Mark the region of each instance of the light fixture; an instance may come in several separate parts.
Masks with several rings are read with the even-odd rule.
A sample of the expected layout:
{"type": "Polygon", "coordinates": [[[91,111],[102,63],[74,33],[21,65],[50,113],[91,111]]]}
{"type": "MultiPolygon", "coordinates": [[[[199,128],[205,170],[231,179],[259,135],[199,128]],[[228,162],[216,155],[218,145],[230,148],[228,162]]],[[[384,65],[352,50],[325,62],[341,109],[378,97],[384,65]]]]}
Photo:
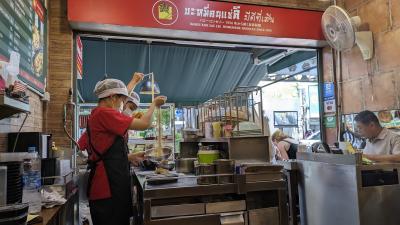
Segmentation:
{"type": "Polygon", "coordinates": [[[317,61],[317,59],[316,58],[312,58],[311,60],[311,64],[314,65],[316,65],[317,61]]]}
{"type": "Polygon", "coordinates": [[[301,74],[297,74],[299,75],[295,75],[294,78],[298,81],[300,81],[302,79],[303,75],[301,74]]]}
{"type": "Polygon", "coordinates": [[[302,69],[305,70],[309,69],[311,67],[309,62],[305,62],[302,66],[302,69]]]}
{"type": "Polygon", "coordinates": [[[151,71],[151,42],[149,42],[148,55],[148,60],[149,64],[148,67],[148,71],[149,73],[145,75],[145,81],[142,83],[139,94],[152,95],[152,100],[154,100],[154,95],[156,94],[160,94],[160,90],[159,86],[157,82],[155,82],[154,73],[149,71],[151,71]]]}
{"type": "Polygon", "coordinates": [[[263,79],[263,80],[272,81],[276,79],[277,74],[273,73],[270,74],[266,73],[263,79]]]}
{"type": "Polygon", "coordinates": [[[289,72],[293,72],[296,71],[297,67],[297,65],[295,64],[289,67],[289,72]]]}
{"type": "Polygon", "coordinates": [[[108,78],[107,71],[107,42],[108,38],[107,37],[103,37],[104,43],[104,78],[102,79],[106,79],[108,78]]]}
{"type": "MultiPolygon", "coordinates": [[[[160,94],[160,89],[158,85],[159,84],[155,82],[154,77],[154,73],[150,73],[145,75],[145,79],[141,86],[140,90],[140,94],[150,95],[159,94],[160,94]]],[[[154,99],[154,96],[151,97],[154,99]]]]}
{"type": "Polygon", "coordinates": [[[292,49],[287,49],[289,50],[280,53],[269,58],[262,60],[259,59],[259,57],[254,58],[254,64],[256,65],[260,65],[265,64],[271,66],[276,63],[283,59],[284,58],[297,52],[298,52],[298,50],[292,49]]]}
{"type": "MultiPolygon", "coordinates": [[[[152,98],[152,102],[154,102],[155,96],[155,94],[159,94],[160,90],[158,84],[155,82],[154,73],[149,71],[151,71],[151,41],[148,41],[149,46],[148,51],[148,63],[149,61],[148,71],[149,73],[145,75],[146,79],[141,86],[139,93],[141,94],[150,95],[151,93],[152,98]]],[[[161,115],[161,111],[160,107],[157,107],[156,111],[157,119],[157,129],[156,129],[158,134],[157,143],[157,147],[152,149],[156,150],[152,152],[157,152],[157,156],[158,154],[162,155],[163,149],[161,143],[162,136],[161,115]]]]}

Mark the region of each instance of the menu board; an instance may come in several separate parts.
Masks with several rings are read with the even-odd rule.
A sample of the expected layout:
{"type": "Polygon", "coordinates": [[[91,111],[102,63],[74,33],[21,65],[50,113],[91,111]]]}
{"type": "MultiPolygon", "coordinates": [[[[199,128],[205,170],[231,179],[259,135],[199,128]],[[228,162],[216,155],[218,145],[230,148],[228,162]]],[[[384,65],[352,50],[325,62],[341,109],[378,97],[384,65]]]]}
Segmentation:
{"type": "Polygon", "coordinates": [[[47,45],[46,29],[47,25],[47,12],[41,0],[0,0],[0,61],[10,63],[10,55],[18,55],[19,60],[15,66],[19,67],[18,74],[18,78],[39,92],[44,93],[45,87],[45,81],[47,73],[46,59],[47,45]]]}
{"type": "Polygon", "coordinates": [[[388,128],[395,128],[399,129],[400,127],[400,110],[388,110],[384,111],[380,111],[375,113],[377,116],[382,126],[388,128]]]}
{"type": "Polygon", "coordinates": [[[296,111],[275,111],[273,112],[274,118],[274,127],[298,127],[298,112],[296,111]]]}
{"type": "MultiPolygon", "coordinates": [[[[392,129],[400,129],[400,110],[383,110],[385,111],[374,112],[374,114],[378,117],[380,124],[384,127],[392,129]]],[[[356,124],[354,120],[354,117],[358,114],[349,114],[343,116],[344,122],[343,120],[346,129],[356,133],[358,132],[356,124]]]]}

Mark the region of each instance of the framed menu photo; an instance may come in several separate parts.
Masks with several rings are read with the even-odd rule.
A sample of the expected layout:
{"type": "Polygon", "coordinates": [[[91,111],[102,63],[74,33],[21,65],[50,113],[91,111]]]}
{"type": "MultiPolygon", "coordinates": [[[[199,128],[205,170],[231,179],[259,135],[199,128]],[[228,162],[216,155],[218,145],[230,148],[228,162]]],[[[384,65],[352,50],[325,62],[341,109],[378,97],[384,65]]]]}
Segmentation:
{"type": "Polygon", "coordinates": [[[298,112],[296,111],[275,111],[273,112],[274,118],[274,127],[298,127],[298,112]]]}
{"type": "Polygon", "coordinates": [[[47,72],[47,35],[47,11],[42,0],[0,0],[0,64],[10,64],[8,68],[12,68],[21,80],[40,93],[44,93],[45,87],[45,83],[47,72]],[[12,60],[13,56],[17,56],[18,60],[12,60]]]}

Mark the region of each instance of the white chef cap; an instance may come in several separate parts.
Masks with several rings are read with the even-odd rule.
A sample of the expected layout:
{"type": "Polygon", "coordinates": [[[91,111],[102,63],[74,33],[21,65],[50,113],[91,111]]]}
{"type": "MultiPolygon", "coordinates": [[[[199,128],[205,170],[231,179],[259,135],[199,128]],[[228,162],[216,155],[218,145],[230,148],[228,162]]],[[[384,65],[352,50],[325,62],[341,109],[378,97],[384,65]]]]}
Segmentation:
{"type": "Polygon", "coordinates": [[[128,98],[127,101],[128,102],[126,103],[131,102],[137,106],[138,107],[139,107],[140,101],[140,97],[136,92],[132,92],[128,98]]]}
{"type": "Polygon", "coordinates": [[[126,85],[121,81],[117,79],[104,79],[106,80],[98,81],[94,89],[94,94],[100,99],[119,94],[119,95],[123,95],[128,97],[128,93],[126,85]]]}

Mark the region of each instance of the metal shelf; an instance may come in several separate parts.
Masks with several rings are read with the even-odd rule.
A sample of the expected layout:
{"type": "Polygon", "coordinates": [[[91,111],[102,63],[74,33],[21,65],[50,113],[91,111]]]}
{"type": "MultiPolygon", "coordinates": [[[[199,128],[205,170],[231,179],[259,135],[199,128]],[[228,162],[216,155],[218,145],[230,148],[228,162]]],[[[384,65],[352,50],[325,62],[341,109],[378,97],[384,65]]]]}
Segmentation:
{"type": "Polygon", "coordinates": [[[200,141],[198,142],[211,143],[223,143],[228,142],[228,138],[221,138],[217,139],[211,138],[203,138],[198,140],[200,141]]]}
{"type": "MultiPolygon", "coordinates": [[[[157,140],[152,140],[136,139],[129,139],[128,142],[130,144],[153,144],[157,142],[157,140]]],[[[174,143],[174,141],[172,140],[162,140],[162,143],[174,143]]]]}
{"type": "Polygon", "coordinates": [[[30,105],[27,103],[22,102],[18,100],[8,97],[3,94],[0,94],[0,119],[8,118],[9,117],[15,114],[22,113],[29,113],[30,111],[30,105]]]}
{"type": "Polygon", "coordinates": [[[180,142],[187,143],[201,143],[199,142],[204,143],[227,143],[229,139],[230,138],[221,138],[217,139],[211,138],[198,138],[200,139],[196,139],[184,140],[180,142]]]}

